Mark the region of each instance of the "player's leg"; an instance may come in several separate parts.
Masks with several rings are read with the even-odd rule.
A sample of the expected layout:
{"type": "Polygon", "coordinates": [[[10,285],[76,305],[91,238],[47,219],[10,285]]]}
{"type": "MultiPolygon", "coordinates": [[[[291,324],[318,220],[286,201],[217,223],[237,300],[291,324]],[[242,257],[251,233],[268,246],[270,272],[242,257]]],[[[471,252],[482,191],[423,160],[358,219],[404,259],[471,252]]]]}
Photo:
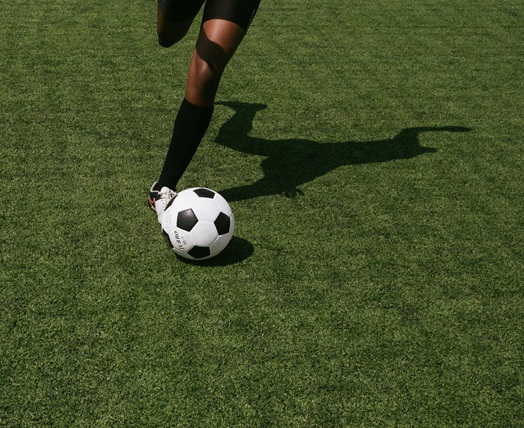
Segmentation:
{"type": "Polygon", "coordinates": [[[238,25],[228,21],[220,20],[208,20],[203,23],[194,53],[190,64],[185,97],[178,111],[174,125],[170,144],[159,180],[150,191],[150,204],[155,206],[158,215],[162,215],[162,203],[157,203],[161,195],[154,193],[164,188],[176,189],[178,182],[189,165],[209,126],[214,108],[214,99],[222,73],[229,59],[242,39],[245,33],[238,25]]]}
{"type": "Polygon", "coordinates": [[[203,4],[204,0],[157,0],[157,34],[159,44],[164,47],[169,47],[181,40],[187,34],[194,19],[203,4]]]}
{"type": "Polygon", "coordinates": [[[202,24],[196,46],[192,58],[189,71],[186,92],[186,99],[193,104],[208,107],[213,105],[215,97],[224,69],[243,39],[258,8],[260,0],[208,0],[205,6],[202,24]]]}
{"type": "Polygon", "coordinates": [[[162,172],[156,186],[157,191],[165,186],[171,189],[175,189],[179,180],[187,168],[197,149],[209,125],[213,113],[215,97],[224,69],[244,37],[259,0],[207,0],[200,32],[190,65],[188,76],[185,98],[181,105],[176,118],[171,141],[162,172]],[[252,7],[246,10],[245,3],[251,3],[252,7]],[[238,9],[242,9],[242,13],[238,13],[238,9]]]}
{"type": "Polygon", "coordinates": [[[245,34],[244,30],[237,24],[232,22],[220,19],[206,20],[202,25],[196,46],[191,61],[189,69],[185,96],[186,100],[195,105],[203,107],[209,107],[213,106],[217,90],[223,73],[227,64],[240,44],[245,34]]]}

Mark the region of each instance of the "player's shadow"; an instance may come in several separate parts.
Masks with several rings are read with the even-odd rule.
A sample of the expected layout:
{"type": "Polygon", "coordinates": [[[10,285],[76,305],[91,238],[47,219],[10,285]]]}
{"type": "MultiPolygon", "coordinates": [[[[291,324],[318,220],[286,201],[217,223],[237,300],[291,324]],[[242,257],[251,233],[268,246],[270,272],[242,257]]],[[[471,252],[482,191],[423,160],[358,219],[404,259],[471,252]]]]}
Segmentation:
{"type": "Polygon", "coordinates": [[[391,161],[397,159],[408,159],[427,153],[433,153],[437,149],[420,146],[418,136],[424,132],[469,132],[470,128],[458,126],[426,127],[416,127],[403,129],[393,138],[379,141],[321,143],[304,139],[269,140],[249,136],[253,121],[257,112],[266,108],[268,105],[237,102],[220,102],[216,104],[227,106],[235,111],[234,115],[222,125],[216,138],[216,142],[222,145],[241,152],[265,157],[261,163],[264,176],[252,184],[221,190],[220,193],[229,201],[236,201],[277,194],[292,197],[303,194],[299,187],[341,166],[391,161]]]}

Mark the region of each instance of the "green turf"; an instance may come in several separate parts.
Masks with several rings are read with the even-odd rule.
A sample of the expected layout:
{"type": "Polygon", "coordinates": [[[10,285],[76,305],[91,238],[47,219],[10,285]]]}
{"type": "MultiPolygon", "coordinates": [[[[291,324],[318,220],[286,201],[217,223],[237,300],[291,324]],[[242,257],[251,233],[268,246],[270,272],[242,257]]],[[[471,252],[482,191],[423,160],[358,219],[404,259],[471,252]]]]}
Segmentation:
{"type": "Polygon", "coordinates": [[[173,117],[183,95],[185,74],[197,27],[179,45],[166,51],[155,44],[155,2],[52,1],[29,3],[16,0],[1,2],[0,209],[0,427],[350,427],[421,426],[520,427],[524,425],[524,257],[523,138],[524,130],[524,3],[517,1],[429,0],[357,2],[312,0],[264,0],[249,34],[225,74],[212,124],[181,186],[207,186],[227,196],[236,215],[236,238],[215,261],[195,265],[178,260],[165,245],[155,219],[144,204],[149,186],[157,177],[169,140],[173,117]]]}

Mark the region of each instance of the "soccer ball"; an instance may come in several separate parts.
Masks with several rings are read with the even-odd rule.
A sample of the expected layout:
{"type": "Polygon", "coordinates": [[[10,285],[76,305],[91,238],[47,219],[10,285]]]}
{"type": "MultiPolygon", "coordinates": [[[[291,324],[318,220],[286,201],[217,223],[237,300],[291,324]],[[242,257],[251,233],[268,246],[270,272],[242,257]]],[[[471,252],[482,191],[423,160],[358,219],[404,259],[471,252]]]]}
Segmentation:
{"type": "Polygon", "coordinates": [[[168,202],[162,218],[162,230],[174,252],[182,257],[193,260],[203,260],[211,258],[219,254],[228,244],[233,236],[234,228],[234,216],[228,203],[218,192],[205,188],[190,188],[180,192],[168,202]]]}

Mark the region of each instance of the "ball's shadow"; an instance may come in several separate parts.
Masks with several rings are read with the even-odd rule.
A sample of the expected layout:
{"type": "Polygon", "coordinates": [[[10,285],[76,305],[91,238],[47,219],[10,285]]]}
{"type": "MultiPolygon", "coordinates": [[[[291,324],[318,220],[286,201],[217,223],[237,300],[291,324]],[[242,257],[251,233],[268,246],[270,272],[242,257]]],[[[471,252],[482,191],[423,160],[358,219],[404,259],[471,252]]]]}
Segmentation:
{"type": "Polygon", "coordinates": [[[189,260],[177,255],[178,260],[184,263],[194,265],[212,267],[221,267],[235,264],[245,260],[251,256],[254,252],[254,246],[248,241],[240,237],[233,236],[227,247],[219,254],[211,259],[203,260],[189,260]]]}

